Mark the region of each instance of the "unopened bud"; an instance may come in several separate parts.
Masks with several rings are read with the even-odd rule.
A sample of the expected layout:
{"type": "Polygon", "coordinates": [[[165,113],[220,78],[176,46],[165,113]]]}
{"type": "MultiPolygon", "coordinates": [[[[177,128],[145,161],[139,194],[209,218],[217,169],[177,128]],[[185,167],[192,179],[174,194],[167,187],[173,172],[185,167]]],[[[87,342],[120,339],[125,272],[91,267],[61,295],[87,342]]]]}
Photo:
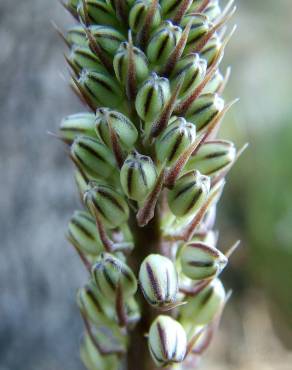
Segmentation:
{"type": "Polygon", "coordinates": [[[115,301],[118,289],[121,288],[124,298],[128,298],[136,293],[137,287],[137,281],[134,274],[130,268],[122,261],[111,254],[107,253],[102,253],[92,268],[92,275],[99,289],[104,296],[112,301],[115,301]]]}
{"type": "Polygon", "coordinates": [[[98,44],[101,48],[103,50],[112,56],[115,54],[121,43],[125,41],[125,38],[122,33],[118,31],[114,28],[108,26],[96,25],[95,25],[90,27],[90,31],[98,44]]]}
{"type": "Polygon", "coordinates": [[[83,170],[90,175],[96,178],[108,178],[112,175],[116,168],[115,160],[113,155],[109,148],[108,148],[102,143],[97,139],[92,138],[87,136],[77,136],[74,140],[71,146],[71,154],[74,159],[79,166],[83,170]]]}
{"type": "Polygon", "coordinates": [[[85,192],[84,197],[84,202],[88,209],[94,216],[98,214],[101,220],[107,228],[115,228],[121,225],[127,221],[129,216],[129,210],[128,205],[123,197],[112,188],[110,186],[99,184],[91,184],[91,187],[85,192]]]}
{"type": "Polygon", "coordinates": [[[173,18],[173,16],[177,13],[180,8],[181,5],[181,1],[173,0],[161,0],[160,2],[161,6],[161,10],[164,17],[164,18],[169,19],[173,18]]]}
{"type": "Polygon", "coordinates": [[[102,251],[103,247],[99,237],[95,220],[91,216],[90,214],[84,211],[75,211],[69,223],[68,228],[68,235],[70,239],[74,242],[74,244],[81,252],[92,255],[98,255],[102,251]]]}
{"type": "Polygon", "coordinates": [[[206,74],[207,64],[205,60],[200,58],[198,54],[189,54],[178,61],[176,65],[173,73],[171,77],[172,85],[175,86],[178,82],[182,75],[184,75],[183,83],[180,92],[180,98],[184,97],[193,91],[203,80],[206,74]]]}
{"type": "Polygon", "coordinates": [[[195,125],[186,121],[183,117],[179,117],[171,120],[171,121],[167,128],[162,133],[159,137],[155,144],[156,154],[159,161],[163,163],[166,159],[168,165],[174,163],[178,158],[194,141],[196,137],[196,129],[195,125]]]}
{"type": "MultiPolygon", "coordinates": [[[[150,0],[139,0],[135,1],[130,11],[129,18],[129,24],[132,31],[136,33],[139,32],[144,25],[145,23],[147,13],[151,5],[152,1],[150,0]]],[[[156,10],[152,19],[152,22],[151,29],[155,28],[160,24],[161,20],[160,9],[160,5],[156,10]]]]}
{"type": "Polygon", "coordinates": [[[174,263],[167,257],[157,254],[151,254],[145,258],[141,265],[139,273],[139,284],[146,300],[153,306],[166,308],[175,302],[178,291],[178,275],[174,263]]]}
{"type": "Polygon", "coordinates": [[[86,33],[83,27],[79,25],[76,25],[68,29],[66,37],[67,42],[72,46],[77,45],[83,47],[88,47],[88,42],[87,38],[86,33]]]}
{"type": "Polygon", "coordinates": [[[139,90],[137,95],[135,104],[137,112],[140,117],[147,122],[153,122],[161,112],[165,104],[170,97],[171,92],[169,83],[168,79],[162,77],[158,77],[157,74],[153,73],[150,78],[143,83],[139,90]]]}
{"type": "Polygon", "coordinates": [[[94,114],[85,112],[81,113],[73,114],[68,116],[63,119],[60,125],[60,134],[62,139],[67,143],[71,144],[74,139],[79,135],[83,135],[92,137],[96,137],[95,131],[95,127],[94,122],[95,122],[95,118],[94,114]]]}
{"type": "Polygon", "coordinates": [[[149,350],[152,357],[155,363],[158,367],[162,367],[170,365],[177,363],[181,363],[184,359],[186,355],[187,347],[187,339],[185,331],[181,324],[169,316],[159,315],[152,324],[150,328],[148,342],[149,350]]]}
{"type": "Polygon", "coordinates": [[[114,27],[118,27],[118,22],[113,9],[108,1],[100,0],[85,0],[85,10],[84,7],[83,1],[79,1],[78,8],[78,13],[84,21],[89,20],[89,22],[94,24],[109,25],[114,27]]]}
{"type": "Polygon", "coordinates": [[[222,42],[217,34],[214,34],[203,48],[200,53],[201,58],[203,58],[207,61],[208,67],[211,65],[214,60],[221,49],[222,45],[222,42]]]}
{"type": "Polygon", "coordinates": [[[83,70],[81,69],[86,69],[91,70],[95,72],[99,72],[103,73],[107,71],[106,70],[105,68],[101,63],[95,54],[93,54],[91,50],[87,47],[81,46],[73,46],[70,53],[68,57],[68,60],[75,72],[79,73],[83,70]]]}
{"type": "Polygon", "coordinates": [[[133,123],[124,115],[119,112],[113,110],[108,108],[99,108],[96,112],[96,117],[95,122],[96,132],[99,137],[108,147],[112,148],[111,133],[111,129],[115,132],[121,146],[127,150],[131,149],[136,141],[138,136],[137,130],[133,123]]]}
{"type": "Polygon", "coordinates": [[[186,46],[184,53],[185,55],[187,54],[194,49],[196,45],[204,35],[206,35],[209,30],[211,26],[211,24],[207,16],[206,16],[202,14],[189,14],[184,16],[181,23],[182,27],[186,27],[186,26],[190,21],[191,23],[191,30],[190,30],[186,46]]]}
{"type": "Polygon", "coordinates": [[[226,265],[228,261],[224,254],[217,249],[204,243],[200,242],[192,242],[185,245],[182,250],[180,255],[182,268],[182,272],[188,277],[194,280],[200,280],[213,278],[219,275],[223,269],[226,265]]]}
{"type": "Polygon", "coordinates": [[[236,154],[236,150],[234,145],[232,142],[221,140],[213,140],[215,141],[210,141],[203,144],[195,155],[191,157],[186,166],[186,169],[194,169],[199,170],[202,174],[210,176],[216,174],[221,171],[225,169],[234,161],[236,154]]]}
{"type": "MultiPolygon", "coordinates": [[[[113,63],[114,68],[117,79],[125,86],[129,76],[128,77],[129,64],[129,45],[127,42],[123,42],[118,49],[115,55],[113,63]]],[[[136,76],[137,82],[140,83],[144,81],[148,75],[149,72],[147,59],[144,53],[137,47],[133,47],[134,63],[134,68],[136,76]]]]}
{"type": "Polygon", "coordinates": [[[189,216],[195,213],[199,209],[206,199],[210,190],[210,178],[201,174],[199,171],[190,171],[178,179],[174,185],[173,189],[169,190],[168,195],[168,204],[173,214],[179,217],[189,216]]]}
{"type": "Polygon", "coordinates": [[[140,155],[138,152],[134,151],[127,157],[121,169],[120,176],[121,184],[124,192],[128,198],[135,200],[139,202],[144,200],[152,189],[155,183],[157,176],[156,168],[151,158],[144,155],[140,155]]]}
{"type": "MultiPolygon", "coordinates": [[[[219,5],[219,1],[217,0],[210,0],[208,4],[205,8],[204,10],[204,14],[212,21],[216,18],[221,14],[221,10],[219,5]]],[[[195,0],[191,3],[193,4],[190,6],[189,12],[196,12],[203,3],[206,0],[195,0]]]]}
{"type": "Polygon", "coordinates": [[[216,94],[204,94],[199,97],[191,104],[186,113],[186,119],[196,125],[197,132],[205,129],[215,116],[223,110],[224,106],[224,100],[216,94]]]}
{"type": "Polygon", "coordinates": [[[209,324],[213,319],[221,310],[226,298],[225,290],[220,280],[219,279],[215,279],[206,287],[203,290],[193,297],[188,297],[188,303],[180,307],[180,317],[183,322],[190,322],[194,325],[201,325],[203,326],[209,324]]]}
{"type": "Polygon", "coordinates": [[[207,94],[212,93],[210,94],[215,94],[222,84],[224,80],[224,78],[219,70],[216,70],[215,74],[214,75],[207,85],[205,87],[202,93],[203,94],[207,94]]]}

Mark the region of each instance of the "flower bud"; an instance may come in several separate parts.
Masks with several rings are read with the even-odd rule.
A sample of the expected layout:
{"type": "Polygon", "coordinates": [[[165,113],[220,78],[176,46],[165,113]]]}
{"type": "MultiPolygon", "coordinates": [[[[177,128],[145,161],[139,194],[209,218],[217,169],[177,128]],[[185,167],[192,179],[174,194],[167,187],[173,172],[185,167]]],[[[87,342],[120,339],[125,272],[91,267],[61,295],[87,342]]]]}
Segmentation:
{"type": "Polygon", "coordinates": [[[95,220],[87,212],[81,211],[75,211],[69,223],[68,228],[68,234],[69,238],[73,240],[76,247],[82,252],[92,255],[98,255],[102,251],[103,247],[99,237],[95,220]]]}
{"type": "Polygon", "coordinates": [[[112,145],[110,128],[115,132],[120,143],[122,147],[128,150],[132,148],[137,139],[138,135],[137,129],[131,121],[124,115],[118,112],[108,108],[99,108],[96,112],[96,117],[95,122],[96,132],[99,137],[110,149],[112,145]]]}
{"type": "Polygon", "coordinates": [[[161,7],[161,11],[165,19],[172,19],[175,14],[177,13],[180,8],[181,4],[181,1],[173,0],[162,0],[160,1],[161,7]]]}
{"type": "Polygon", "coordinates": [[[189,22],[191,22],[191,30],[190,30],[185,50],[184,51],[184,55],[188,54],[189,52],[193,50],[198,42],[209,30],[211,26],[211,24],[209,20],[205,15],[201,14],[189,14],[184,16],[181,23],[182,27],[186,27],[189,22]]]}
{"type": "Polygon", "coordinates": [[[168,126],[160,135],[157,140],[155,145],[156,153],[157,157],[160,162],[164,162],[166,159],[168,165],[174,163],[183,152],[192,144],[196,137],[196,129],[195,125],[186,121],[183,117],[179,117],[171,120],[168,126]]]}
{"type": "Polygon", "coordinates": [[[74,12],[78,11],[77,10],[78,4],[80,0],[68,0],[64,3],[67,8],[68,9],[74,12]]]}
{"type": "Polygon", "coordinates": [[[225,301],[226,295],[224,287],[219,279],[215,279],[206,287],[203,290],[193,297],[188,298],[188,303],[180,307],[180,317],[183,322],[192,322],[193,325],[201,325],[203,326],[209,324],[213,319],[217,313],[219,313],[225,301]]]}
{"type": "Polygon", "coordinates": [[[186,113],[186,119],[196,125],[197,132],[205,129],[215,116],[223,110],[224,106],[224,100],[216,94],[204,94],[200,96],[191,104],[186,113]]]}
{"type": "MultiPolygon", "coordinates": [[[[113,63],[114,68],[117,79],[125,86],[128,78],[129,60],[129,45],[127,42],[123,42],[119,47],[115,55],[113,63]]],[[[144,81],[147,77],[149,72],[148,67],[148,62],[146,57],[144,53],[137,47],[133,47],[134,61],[135,70],[137,82],[140,83],[144,81]]]]}
{"type": "MultiPolygon", "coordinates": [[[[204,10],[204,14],[212,21],[216,18],[221,14],[221,10],[219,5],[219,1],[217,0],[210,0],[208,4],[204,10]]],[[[189,12],[197,12],[198,9],[202,4],[204,0],[195,0],[191,3],[193,4],[190,6],[189,12]]]]}
{"type": "Polygon", "coordinates": [[[155,320],[152,324],[150,328],[148,342],[149,350],[152,357],[156,365],[160,367],[171,365],[175,363],[179,363],[183,361],[185,357],[187,348],[187,339],[185,331],[179,322],[168,316],[160,315],[155,320]]]}
{"type": "Polygon", "coordinates": [[[188,216],[192,215],[194,213],[199,209],[206,199],[210,190],[210,178],[206,176],[201,175],[199,171],[190,171],[178,179],[174,185],[173,189],[169,190],[168,195],[168,204],[173,214],[179,217],[188,216]]]}
{"type": "Polygon", "coordinates": [[[83,203],[83,195],[84,193],[87,189],[88,185],[88,181],[86,177],[88,175],[85,175],[78,170],[76,170],[74,176],[75,182],[78,189],[81,200],[83,203]]]}
{"type": "Polygon", "coordinates": [[[180,92],[180,97],[183,98],[194,90],[203,80],[206,74],[207,64],[204,59],[200,59],[199,54],[194,54],[194,53],[186,56],[179,60],[176,65],[174,71],[171,76],[171,80],[172,86],[176,86],[182,75],[184,74],[184,78],[182,86],[180,92]]]}
{"type": "Polygon", "coordinates": [[[171,21],[165,21],[162,26],[157,29],[151,38],[148,45],[147,50],[147,55],[151,63],[155,63],[157,65],[161,65],[165,64],[180,38],[182,33],[182,29],[178,26],[174,25],[171,21]]]}
{"type": "Polygon", "coordinates": [[[77,25],[74,26],[68,29],[66,37],[67,42],[71,45],[71,46],[76,45],[83,47],[88,47],[88,42],[85,30],[84,30],[83,26],[77,25]]]}
{"type": "Polygon", "coordinates": [[[215,74],[214,75],[207,85],[205,87],[202,93],[203,94],[215,94],[220,87],[224,80],[224,78],[219,70],[216,70],[215,74]]]}
{"type": "Polygon", "coordinates": [[[137,281],[134,274],[130,268],[123,262],[114,256],[108,253],[102,253],[92,268],[92,275],[99,289],[103,296],[111,300],[111,301],[115,301],[118,288],[120,287],[122,290],[124,298],[128,298],[133,295],[134,295],[137,289],[137,281]]]}
{"type": "Polygon", "coordinates": [[[210,66],[216,57],[222,46],[222,42],[217,34],[214,34],[203,48],[200,53],[201,58],[203,58],[207,61],[208,67],[210,66]]]}
{"type": "Polygon", "coordinates": [[[219,275],[228,262],[227,258],[217,249],[204,243],[200,242],[191,242],[183,246],[180,256],[181,260],[182,272],[188,277],[194,280],[200,280],[213,278],[219,275]]]}
{"type": "Polygon", "coordinates": [[[127,157],[121,169],[120,176],[121,184],[124,192],[128,198],[135,200],[139,202],[145,200],[148,194],[152,189],[155,183],[157,176],[156,168],[151,158],[144,155],[140,155],[138,152],[134,151],[127,157]]]}
{"type": "Polygon", "coordinates": [[[88,70],[83,70],[79,78],[78,83],[80,87],[85,93],[88,98],[89,98],[93,105],[97,107],[101,105],[107,105],[110,107],[115,107],[119,106],[123,98],[123,95],[121,91],[120,87],[116,81],[109,75],[104,73],[95,72],[88,70]]]}
{"type": "Polygon", "coordinates": [[[75,46],[77,45],[73,46],[70,53],[68,57],[68,60],[74,71],[79,73],[83,70],[81,69],[86,69],[91,70],[95,72],[105,73],[106,71],[105,67],[101,64],[97,56],[94,54],[92,52],[88,47],[80,46],[75,46]]]}
{"type": "Polygon", "coordinates": [[[161,112],[165,104],[170,97],[171,93],[168,79],[162,77],[158,77],[157,74],[153,73],[150,78],[143,83],[139,90],[137,95],[135,104],[137,112],[140,117],[147,122],[154,121],[161,112]]]}
{"type": "Polygon", "coordinates": [[[234,161],[236,154],[236,150],[234,145],[232,142],[221,140],[213,140],[205,143],[201,146],[196,154],[190,158],[185,168],[190,170],[193,169],[199,170],[202,174],[210,176],[214,175],[223,170],[234,161]]]}
{"type": "Polygon", "coordinates": [[[100,184],[91,184],[91,187],[85,192],[84,197],[84,202],[88,209],[93,215],[99,214],[101,220],[107,228],[115,228],[121,225],[127,221],[129,216],[129,210],[128,205],[123,197],[113,189],[109,186],[100,184]]]}
{"type": "Polygon", "coordinates": [[[85,0],[86,14],[87,18],[85,18],[83,1],[79,1],[78,12],[79,13],[84,22],[87,19],[93,24],[109,25],[110,26],[117,27],[119,24],[114,11],[108,1],[104,0],[85,0]]]}
{"type": "Polygon", "coordinates": [[[150,305],[157,307],[165,307],[169,306],[176,301],[176,297],[178,292],[178,276],[174,263],[168,258],[158,254],[151,254],[145,258],[141,265],[139,273],[139,284],[145,298],[150,305]]]}
{"type": "Polygon", "coordinates": [[[121,43],[125,41],[125,38],[122,33],[113,28],[108,26],[95,25],[90,27],[90,30],[93,36],[101,48],[103,50],[112,56],[115,54],[121,43]]]}
{"type": "Polygon", "coordinates": [[[82,288],[78,290],[77,295],[77,303],[79,308],[83,315],[91,322],[96,325],[104,325],[108,323],[114,319],[115,315],[114,308],[111,303],[106,300],[92,280],[82,288]]]}
{"type": "Polygon", "coordinates": [[[111,151],[102,143],[97,139],[85,136],[77,136],[74,140],[71,146],[71,154],[74,159],[83,170],[90,175],[97,178],[109,178],[115,170],[116,166],[115,160],[113,155],[111,151]]]}
{"type": "MultiPolygon", "coordinates": [[[[151,5],[152,0],[137,0],[133,5],[130,11],[129,18],[129,23],[131,30],[135,33],[139,32],[144,25],[146,16],[149,9],[151,5]]],[[[151,29],[156,28],[160,23],[161,21],[160,8],[159,5],[156,10],[152,19],[152,22],[151,29]]]]}
{"type": "Polygon", "coordinates": [[[86,112],[74,114],[68,116],[63,119],[60,125],[60,134],[62,139],[67,143],[71,144],[74,139],[79,135],[83,135],[91,137],[96,137],[94,124],[95,118],[94,114],[86,112]]]}

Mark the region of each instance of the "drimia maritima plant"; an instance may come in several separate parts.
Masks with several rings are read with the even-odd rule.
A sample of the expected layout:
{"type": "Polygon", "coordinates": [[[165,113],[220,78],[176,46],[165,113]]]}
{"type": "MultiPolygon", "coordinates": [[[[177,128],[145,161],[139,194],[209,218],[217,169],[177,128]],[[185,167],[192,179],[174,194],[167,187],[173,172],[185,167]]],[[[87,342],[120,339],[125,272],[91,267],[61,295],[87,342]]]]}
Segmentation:
{"type": "Polygon", "coordinates": [[[68,116],[61,123],[60,136],[70,147],[70,156],[76,168],[75,177],[83,208],[74,213],[69,223],[68,238],[78,253],[89,272],[88,282],[78,291],[77,300],[85,326],[85,332],[81,346],[81,357],[88,370],[151,370],[161,366],[171,369],[194,369],[216,330],[228,295],[218,277],[227,263],[232,249],[224,253],[217,249],[217,233],[213,231],[217,204],[225,183],[225,176],[240,155],[231,141],[217,140],[216,135],[223,117],[234,102],[226,104],[221,96],[229,76],[229,69],[222,74],[219,67],[227,43],[233,31],[225,25],[235,11],[232,0],[222,8],[217,0],[70,0],[63,4],[75,19],[75,24],[62,36],[69,48],[66,59],[70,67],[72,88],[89,109],[68,116]]]}

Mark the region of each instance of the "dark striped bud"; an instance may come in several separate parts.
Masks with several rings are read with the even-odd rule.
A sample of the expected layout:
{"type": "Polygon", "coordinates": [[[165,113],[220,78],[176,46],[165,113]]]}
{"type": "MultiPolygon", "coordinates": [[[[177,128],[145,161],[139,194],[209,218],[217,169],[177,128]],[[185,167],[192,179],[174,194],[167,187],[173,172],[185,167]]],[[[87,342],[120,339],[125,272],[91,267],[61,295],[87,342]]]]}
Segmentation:
{"type": "Polygon", "coordinates": [[[120,179],[123,190],[127,197],[131,199],[135,200],[139,202],[144,200],[152,189],[156,181],[157,175],[156,169],[154,164],[151,158],[144,155],[140,155],[138,152],[134,151],[127,157],[121,169],[120,175],[120,179]]]}
{"type": "Polygon", "coordinates": [[[95,122],[96,132],[99,137],[108,147],[112,147],[111,130],[114,131],[122,147],[127,150],[131,149],[136,141],[138,136],[137,130],[133,123],[124,115],[118,112],[108,108],[99,108],[96,112],[96,117],[95,122]]]}
{"type": "Polygon", "coordinates": [[[115,107],[119,106],[123,98],[123,95],[121,91],[120,87],[114,78],[107,74],[103,73],[94,72],[89,70],[83,70],[78,81],[79,86],[94,106],[107,105],[110,107],[115,107]]]}
{"type": "Polygon", "coordinates": [[[143,83],[139,90],[137,95],[135,104],[137,112],[140,117],[147,122],[153,122],[161,112],[165,104],[169,99],[171,94],[170,87],[168,79],[162,77],[158,77],[156,73],[152,73],[151,77],[143,83]]]}
{"type": "Polygon", "coordinates": [[[123,293],[124,298],[128,298],[135,294],[137,287],[137,281],[134,274],[130,268],[123,262],[119,259],[112,255],[108,253],[102,253],[101,255],[92,268],[92,275],[97,285],[103,296],[111,300],[111,301],[115,301],[118,289],[121,288],[123,293]]]}
{"type": "Polygon", "coordinates": [[[109,301],[106,300],[92,280],[82,288],[78,290],[77,295],[77,303],[79,308],[83,315],[85,315],[87,319],[96,325],[104,325],[110,322],[110,320],[113,320],[115,316],[114,308],[109,301]]]}
{"type": "Polygon", "coordinates": [[[184,78],[182,86],[180,92],[180,98],[184,97],[193,91],[203,80],[206,74],[207,64],[205,60],[200,58],[198,54],[189,54],[178,61],[174,70],[171,76],[171,80],[172,86],[176,86],[182,75],[184,74],[184,78]]]}
{"type": "Polygon", "coordinates": [[[196,129],[195,125],[187,121],[181,117],[170,119],[170,123],[166,129],[161,133],[156,142],[155,146],[157,158],[162,164],[166,160],[168,165],[174,163],[178,158],[194,141],[196,137],[196,129]]]}
{"type": "MultiPolygon", "coordinates": [[[[219,5],[219,1],[217,0],[210,0],[208,4],[204,10],[204,14],[212,21],[216,18],[221,14],[221,10],[219,5]]],[[[204,0],[194,0],[189,10],[189,12],[197,12],[197,11],[202,4],[204,0]]]]}
{"type": "Polygon", "coordinates": [[[106,185],[96,184],[91,184],[91,188],[86,191],[84,195],[84,202],[88,209],[94,216],[98,214],[101,220],[107,228],[115,228],[121,225],[127,221],[129,216],[129,209],[127,204],[124,198],[112,188],[106,185]]]}
{"type": "Polygon", "coordinates": [[[201,242],[192,242],[185,245],[182,249],[180,256],[182,271],[186,276],[194,280],[200,280],[213,278],[219,275],[226,265],[228,261],[224,254],[219,251],[218,249],[201,242]]]}
{"type": "MultiPolygon", "coordinates": [[[[144,25],[145,23],[145,19],[148,11],[151,5],[151,0],[139,0],[135,1],[130,11],[129,18],[129,23],[131,30],[135,33],[139,32],[144,25]]],[[[152,19],[152,21],[151,30],[155,28],[160,25],[161,19],[160,10],[160,6],[158,6],[156,10],[152,19]]]]}
{"type": "Polygon", "coordinates": [[[74,139],[79,135],[83,135],[92,137],[96,137],[95,131],[95,127],[94,122],[95,122],[95,118],[94,114],[86,112],[82,112],[84,113],[79,113],[70,115],[66,117],[61,121],[60,128],[60,135],[63,140],[68,143],[71,144],[74,139]]]}
{"type": "Polygon", "coordinates": [[[221,310],[226,298],[225,290],[220,280],[215,278],[209,285],[196,295],[193,297],[188,298],[188,303],[180,307],[180,318],[182,322],[191,323],[194,325],[201,325],[203,326],[209,324],[213,319],[221,310]]]}
{"type": "Polygon", "coordinates": [[[99,237],[95,220],[91,216],[90,214],[84,211],[75,211],[69,223],[68,228],[68,235],[69,239],[73,241],[75,247],[77,247],[81,252],[92,255],[98,255],[103,249],[103,247],[99,237]]]}
{"type": "Polygon", "coordinates": [[[224,78],[219,70],[216,70],[215,74],[214,75],[207,85],[205,87],[202,93],[203,94],[210,94],[208,93],[214,94],[216,93],[222,84],[224,80],[224,78]]]}
{"type": "Polygon", "coordinates": [[[186,355],[187,347],[187,338],[186,333],[184,329],[179,322],[168,316],[160,315],[155,320],[152,324],[150,328],[148,340],[148,344],[150,353],[155,363],[158,367],[162,367],[171,365],[177,363],[181,363],[184,359],[186,355]]]}
{"type": "MultiPolygon", "coordinates": [[[[117,79],[125,86],[128,79],[129,59],[129,45],[127,42],[123,42],[118,49],[115,55],[113,63],[114,68],[117,79]]],[[[144,81],[147,77],[149,73],[148,64],[147,58],[143,52],[137,47],[133,47],[134,61],[133,60],[135,68],[136,79],[139,84],[144,81]]]]}
{"type": "Polygon", "coordinates": [[[103,50],[112,56],[114,56],[114,55],[122,42],[126,41],[125,38],[122,33],[113,28],[108,26],[103,26],[95,25],[90,27],[90,30],[93,36],[101,48],[103,50]]]}
{"type": "Polygon", "coordinates": [[[98,178],[109,178],[113,173],[116,167],[116,163],[113,155],[111,151],[102,143],[97,139],[85,136],[77,136],[73,142],[71,148],[71,154],[74,159],[79,166],[87,173],[92,176],[98,178]]]}
{"type": "Polygon", "coordinates": [[[179,0],[161,0],[160,2],[161,6],[161,10],[164,17],[164,18],[168,19],[167,18],[171,19],[177,12],[180,9],[181,5],[181,1],[179,0]]]}
{"type": "Polygon", "coordinates": [[[145,298],[149,304],[155,307],[162,307],[166,308],[172,305],[176,300],[178,289],[178,275],[174,263],[167,257],[157,254],[152,254],[145,258],[141,265],[139,273],[139,284],[145,298]]]}
{"type": "Polygon", "coordinates": [[[210,176],[214,175],[223,170],[227,168],[234,160],[236,156],[236,149],[233,143],[228,141],[220,140],[213,140],[205,143],[201,146],[196,154],[190,158],[185,168],[188,170],[194,169],[199,170],[202,174],[210,176]]]}
{"type": "Polygon", "coordinates": [[[199,97],[191,104],[186,113],[186,119],[196,125],[197,132],[205,129],[215,116],[223,110],[224,106],[224,100],[216,94],[204,94],[199,97]]]}
{"type": "Polygon", "coordinates": [[[85,30],[84,30],[83,26],[79,25],[76,25],[68,29],[66,37],[67,42],[72,46],[75,45],[86,47],[88,46],[88,42],[85,30]]]}
{"type": "Polygon", "coordinates": [[[106,71],[105,67],[103,66],[95,54],[93,54],[91,50],[87,47],[81,46],[73,46],[70,53],[68,57],[68,61],[76,73],[81,73],[82,69],[86,69],[91,70],[97,72],[105,73],[106,71]]]}
{"type": "Polygon", "coordinates": [[[148,45],[147,50],[147,55],[151,63],[155,63],[157,65],[161,65],[165,64],[180,38],[182,33],[182,29],[178,26],[174,25],[171,21],[165,21],[162,26],[157,29],[151,38],[148,45]]]}
{"type": "Polygon", "coordinates": [[[188,216],[193,214],[199,209],[206,199],[210,190],[210,178],[206,176],[201,175],[199,171],[190,171],[178,179],[172,189],[168,191],[168,204],[173,214],[179,217],[188,216]]]}
{"type": "Polygon", "coordinates": [[[185,55],[193,51],[196,45],[204,35],[206,35],[210,28],[211,28],[211,24],[207,16],[206,16],[202,14],[189,14],[184,16],[181,23],[182,27],[186,27],[189,22],[191,22],[191,27],[188,38],[186,46],[184,53],[185,55]]]}
{"type": "Polygon", "coordinates": [[[86,18],[85,15],[83,1],[79,2],[78,10],[78,14],[80,15],[84,22],[88,21],[93,24],[109,25],[115,27],[119,26],[119,23],[116,17],[113,9],[109,2],[105,0],[85,0],[86,14],[86,18]]]}
{"type": "Polygon", "coordinates": [[[201,58],[203,58],[207,61],[208,67],[210,66],[220,51],[222,46],[222,42],[219,36],[215,33],[210,39],[207,43],[203,48],[200,53],[201,58]]]}

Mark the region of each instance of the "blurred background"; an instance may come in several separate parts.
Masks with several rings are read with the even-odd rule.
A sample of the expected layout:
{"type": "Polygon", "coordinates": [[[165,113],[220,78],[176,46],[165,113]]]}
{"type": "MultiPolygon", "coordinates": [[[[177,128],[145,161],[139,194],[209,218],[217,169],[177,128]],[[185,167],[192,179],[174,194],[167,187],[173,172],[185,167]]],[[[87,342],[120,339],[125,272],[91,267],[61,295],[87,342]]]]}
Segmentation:
{"type": "MultiPolygon", "coordinates": [[[[47,131],[56,132],[62,116],[82,109],[62,77],[67,74],[63,57],[65,48],[50,24],[53,19],[62,29],[72,21],[56,0],[1,0],[0,5],[0,115],[1,119],[0,150],[0,241],[0,370],[81,370],[82,366],[79,360],[78,348],[82,326],[75,304],[75,291],[85,280],[85,271],[64,236],[67,221],[78,203],[72,178],[72,168],[60,143],[49,135],[47,131]]],[[[292,6],[291,0],[237,0],[238,10],[235,19],[238,29],[226,52],[225,63],[232,64],[233,72],[226,94],[227,101],[240,96],[240,101],[226,117],[222,136],[234,139],[239,147],[247,141],[251,144],[231,173],[219,211],[218,226],[221,230],[220,247],[226,248],[238,239],[242,239],[242,247],[232,258],[230,266],[223,276],[226,286],[234,291],[225,313],[220,331],[201,366],[202,370],[287,370],[292,368],[292,266],[292,69],[292,35],[291,28],[292,6]]]]}

